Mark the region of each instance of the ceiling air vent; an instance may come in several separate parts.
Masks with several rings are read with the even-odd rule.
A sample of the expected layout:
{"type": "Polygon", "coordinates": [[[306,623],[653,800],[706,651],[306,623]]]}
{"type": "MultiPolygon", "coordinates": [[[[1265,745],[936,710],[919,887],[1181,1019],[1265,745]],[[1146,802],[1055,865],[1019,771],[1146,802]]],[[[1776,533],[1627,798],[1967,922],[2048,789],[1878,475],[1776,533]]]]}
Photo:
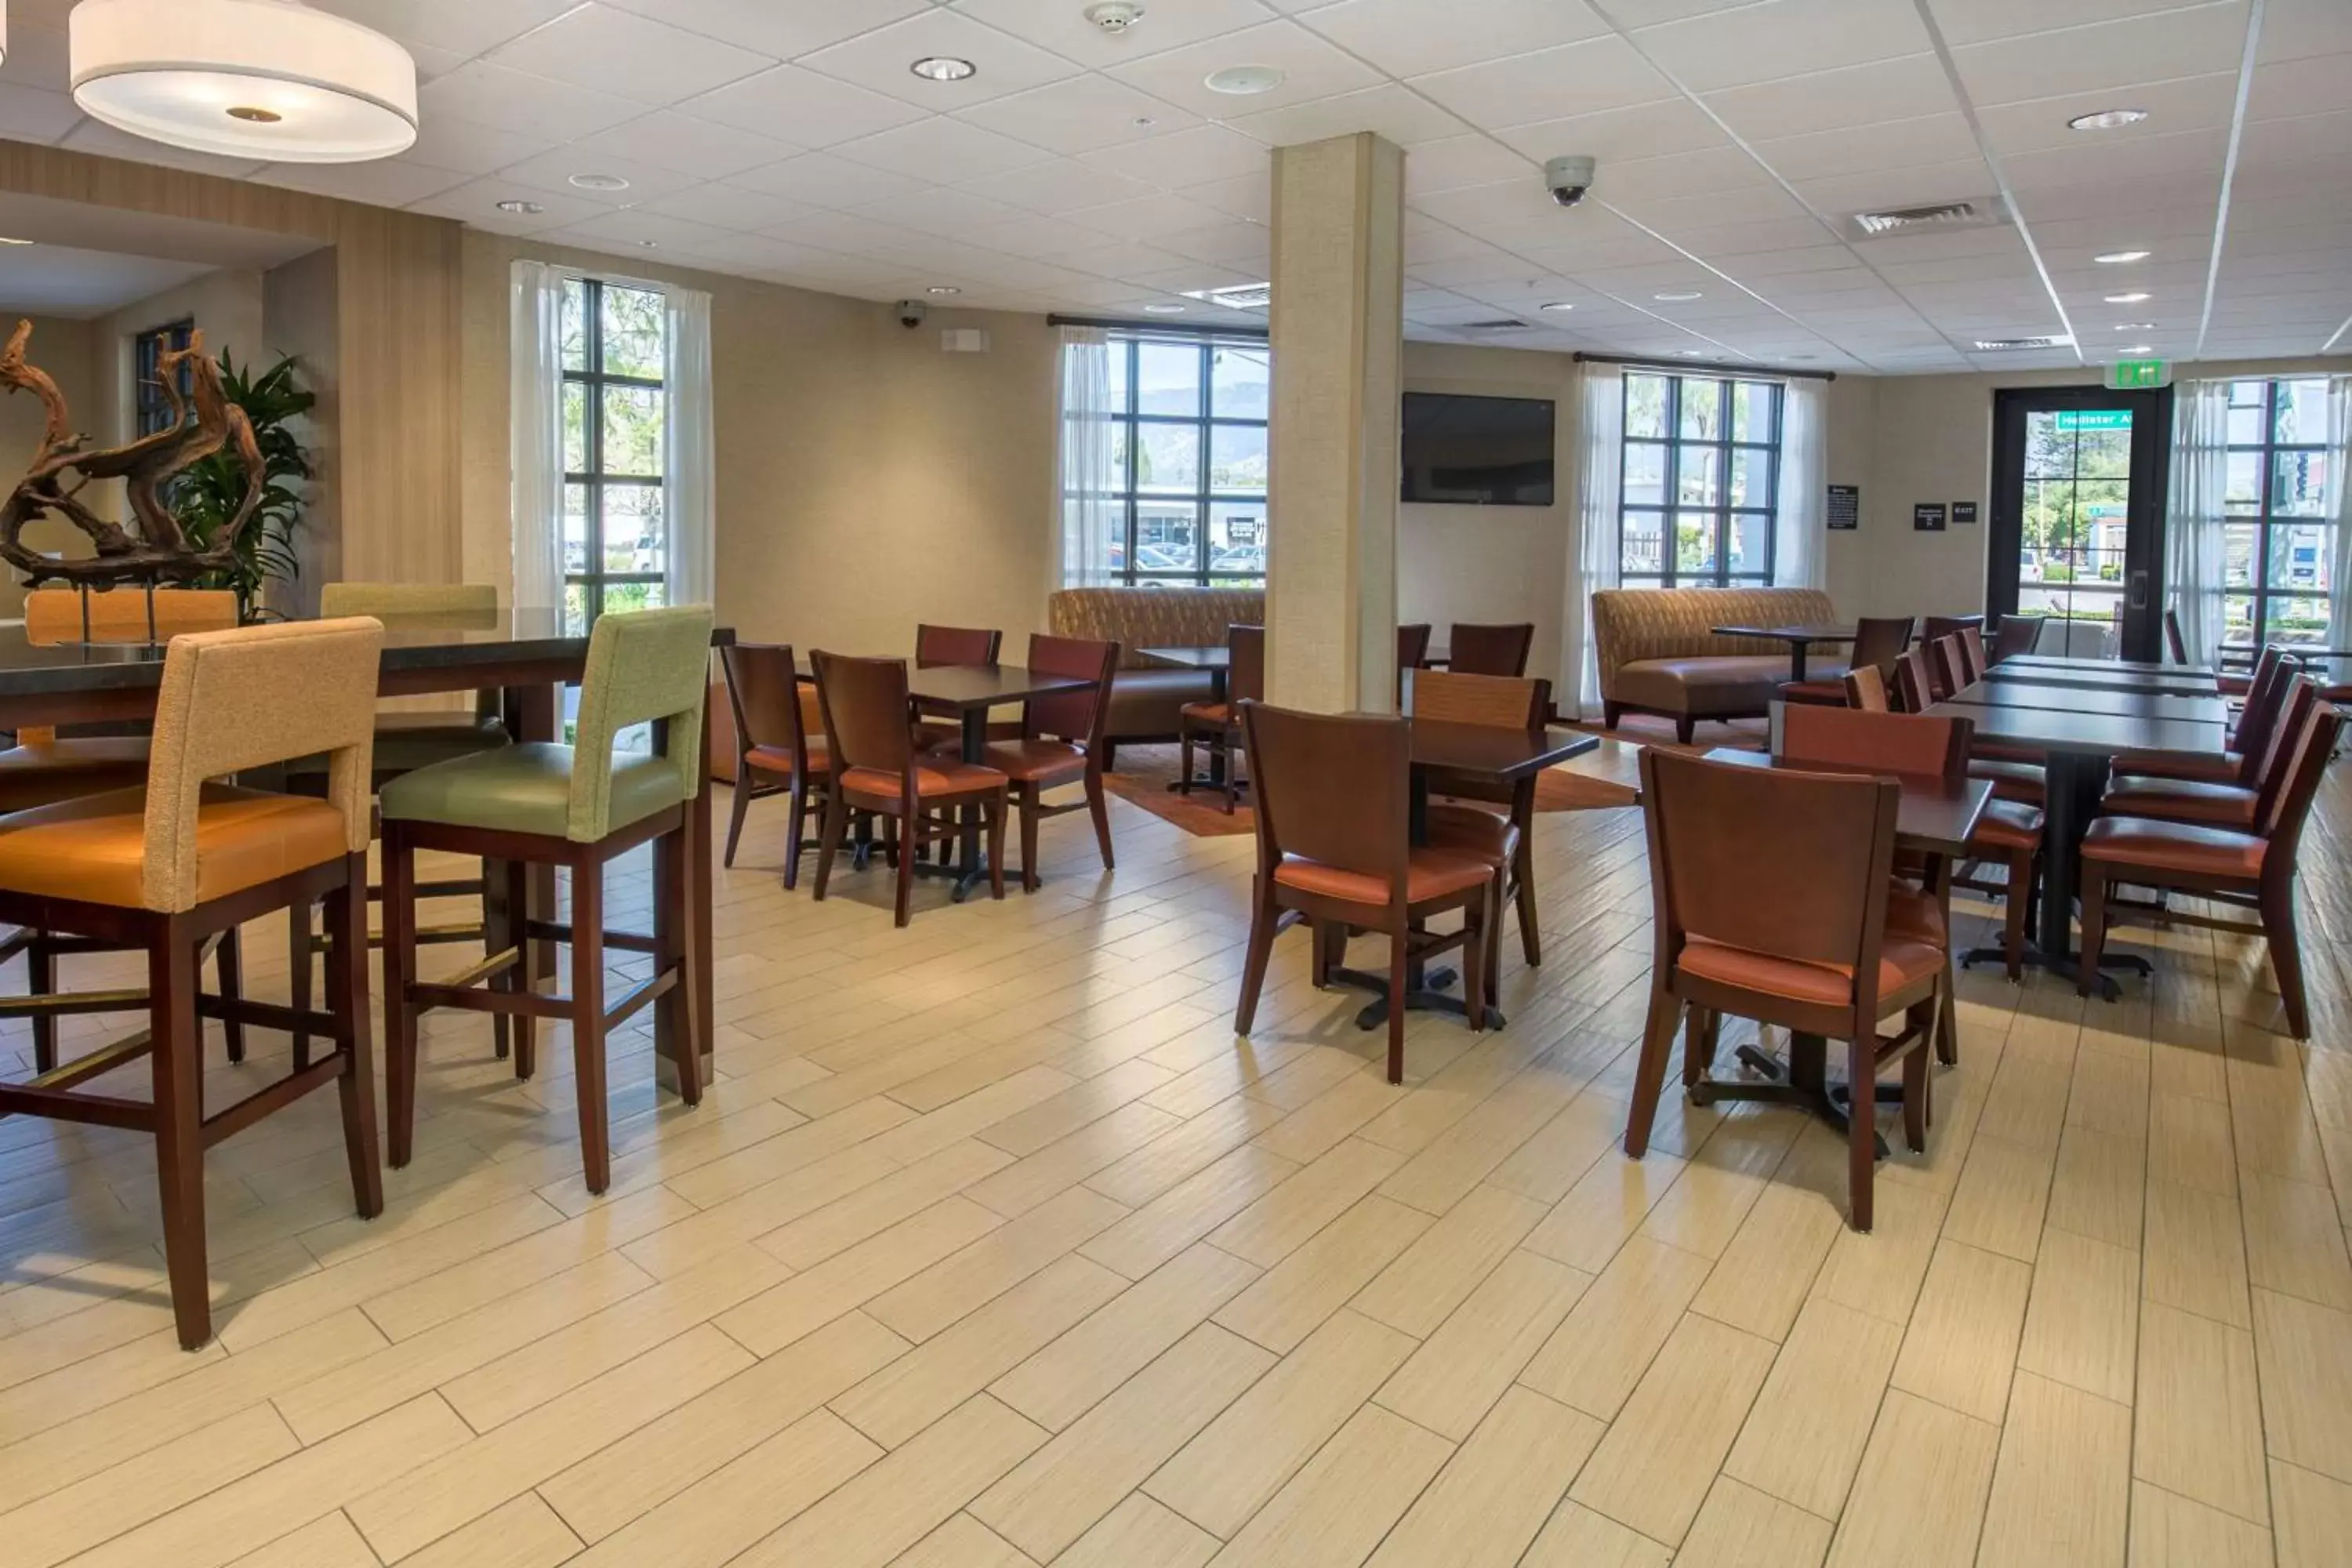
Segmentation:
{"type": "Polygon", "coordinates": [[[2009,220],[2005,208],[1999,196],[1987,196],[1908,207],[1860,212],[1849,216],[1847,222],[1857,237],[1866,239],[1925,233],[1937,233],[2000,226],[2009,220]]]}
{"type": "Polygon", "coordinates": [[[1499,318],[1468,321],[1456,324],[1453,330],[1465,333],[1493,333],[1539,330],[1529,323],[1516,318],[1499,318]]]}
{"type": "Polygon", "coordinates": [[[1271,283],[1255,283],[1205,289],[1184,291],[1184,297],[1234,310],[1256,310],[1266,309],[1270,303],[1271,283]]]}
{"type": "Polygon", "coordinates": [[[1972,346],[1979,352],[2011,352],[2065,348],[2073,346],[2074,341],[2071,336],[2058,334],[2003,340],[1976,340],[1972,346]]]}

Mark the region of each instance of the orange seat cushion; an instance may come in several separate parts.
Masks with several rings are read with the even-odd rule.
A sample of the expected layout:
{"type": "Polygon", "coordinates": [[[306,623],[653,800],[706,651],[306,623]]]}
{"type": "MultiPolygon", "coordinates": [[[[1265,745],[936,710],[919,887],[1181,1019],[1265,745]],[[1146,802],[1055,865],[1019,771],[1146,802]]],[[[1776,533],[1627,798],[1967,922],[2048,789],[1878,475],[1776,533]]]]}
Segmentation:
{"type": "MultiPolygon", "coordinates": [[[[1007,782],[1004,774],[993,769],[933,756],[919,763],[914,773],[917,795],[923,799],[961,796],[1003,791],[1007,782]]],[[[900,795],[902,782],[899,774],[872,768],[850,768],[844,773],[839,784],[848,793],[895,799],[900,795]]]]}
{"type": "Polygon", "coordinates": [[[1426,809],[1426,839],[1429,847],[1470,856],[1495,867],[1507,866],[1517,853],[1519,837],[1517,827],[1504,815],[1472,805],[1433,803],[1426,809]]]}
{"type": "MultiPolygon", "coordinates": [[[[1812,1005],[1844,1006],[1853,1004],[1853,975],[1851,966],[1785,958],[1695,937],[1688,938],[1675,964],[1678,973],[1738,988],[1812,1005]]],[[[1945,951],[1936,943],[1897,936],[1890,930],[1882,945],[1877,992],[1883,998],[1942,971],[1945,964],[1945,951]]]]}
{"type": "Polygon", "coordinates": [[[1017,781],[1033,783],[1076,779],[1084,773],[1087,755],[1082,748],[1066,742],[1025,738],[1022,741],[992,742],[984,750],[985,764],[1017,781]]]}
{"type": "Polygon", "coordinates": [[[1846,706],[1846,693],[1843,679],[1809,679],[1802,681],[1787,680],[1780,683],[1777,692],[1783,700],[1830,706],[1846,706]]]}
{"type": "Polygon", "coordinates": [[[2043,800],[2045,792],[2044,770],[2041,765],[2013,760],[1972,756],[1968,765],[1969,776],[1991,781],[1997,797],[2038,805],[2043,800]]]}
{"type": "Polygon", "coordinates": [[[2234,828],[2252,828],[2259,798],[2255,791],[2234,784],[2186,778],[2127,775],[2115,779],[2102,799],[2101,811],[2116,815],[2152,817],[2234,828]]]}
{"type": "Polygon", "coordinates": [[[2091,823],[2082,844],[2083,857],[2124,868],[2173,869],[2194,874],[2254,879],[2260,876],[2266,841],[2250,833],[2141,817],[2103,816],[2091,823]]]}
{"type": "MultiPolygon", "coordinates": [[[[143,908],[142,868],[145,843],[145,791],[134,787],[89,795],[0,817],[0,889],[125,908],[143,908]]],[[[314,799],[208,784],[203,788],[196,826],[197,902],[202,903],[344,857],[349,851],[343,817],[331,805],[314,799]]]]}
{"type": "Polygon", "coordinates": [[[2024,803],[1997,798],[1988,802],[1969,842],[1971,849],[1981,847],[2000,849],[2038,848],[2042,838],[2044,812],[2024,803]]]}
{"type": "MultiPolygon", "coordinates": [[[[1302,892],[1375,907],[1387,907],[1390,885],[1381,878],[1296,857],[1286,857],[1274,873],[1276,882],[1302,892]]],[[[1456,893],[1487,881],[1494,872],[1487,863],[1461,853],[1434,847],[1416,847],[1411,851],[1406,885],[1407,901],[1414,904],[1456,893]]]]}
{"type": "Polygon", "coordinates": [[[1205,724],[1217,725],[1229,725],[1232,721],[1232,711],[1229,704],[1219,702],[1196,702],[1184,704],[1180,710],[1181,717],[1205,724]]]}
{"type": "MultiPolygon", "coordinates": [[[[747,755],[751,764],[763,771],[782,774],[788,774],[793,771],[793,758],[789,747],[759,746],[751,748],[747,755]]],[[[806,742],[809,774],[814,777],[827,774],[830,771],[830,758],[824,737],[813,737],[806,742]]]]}

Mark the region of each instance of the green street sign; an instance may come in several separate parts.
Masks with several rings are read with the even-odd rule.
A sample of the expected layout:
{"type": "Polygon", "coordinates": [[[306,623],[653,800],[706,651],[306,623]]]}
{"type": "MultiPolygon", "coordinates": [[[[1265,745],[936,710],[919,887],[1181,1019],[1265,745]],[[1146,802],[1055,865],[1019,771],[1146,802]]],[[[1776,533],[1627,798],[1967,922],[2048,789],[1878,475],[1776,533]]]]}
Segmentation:
{"type": "Polygon", "coordinates": [[[2108,388],[2116,390],[2159,387],[2168,384],[2169,376],[2168,363],[2160,359],[2119,360],[2108,367],[2105,383],[2108,388]]]}
{"type": "Polygon", "coordinates": [[[2059,432],[2127,431],[2132,427],[2133,413],[2126,409],[2062,410],[2054,415],[2054,428],[2059,432]]]}

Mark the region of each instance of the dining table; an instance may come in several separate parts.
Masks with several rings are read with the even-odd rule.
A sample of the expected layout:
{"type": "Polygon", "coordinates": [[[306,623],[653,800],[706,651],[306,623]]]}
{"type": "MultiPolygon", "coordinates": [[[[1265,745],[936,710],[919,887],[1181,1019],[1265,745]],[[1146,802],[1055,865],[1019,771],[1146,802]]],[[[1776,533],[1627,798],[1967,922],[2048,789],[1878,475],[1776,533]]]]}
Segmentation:
{"type": "MultiPolygon", "coordinates": [[[[1163,666],[1193,669],[1208,675],[1212,703],[1222,704],[1227,700],[1231,650],[1225,644],[1154,647],[1137,649],[1139,656],[1163,666]]],[[[1210,747],[1206,773],[1175,779],[1165,787],[1171,793],[1188,794],[1194,789],[1223,791],[1227,763],[1223,748],[1210,747]]],[[[1236,793],[1248,789],[1247,779],[1235,780],[1236,793]]]]}
{"type": "MultiPolygon", "coordinates": [[[[1965,857],[1967,846],[1993,795],[1990,780],[1935,774],[1889,773],[1785,759],[1763,751],[1719,746],[1703,753],[1706,761],[1760,770],[1784,769],[1811,773],[1850,773],[1890,777],[1900,786],[1895,839],[1895,847],[1953,865],[1965,857]]],[[[1741,1045],[1734,1054],[1756,1081],[1738,1085],[1710,1084],[1694,1100],[1698,1104],[1713,1098],[1758,1100],[1799,1105],[1843,1132],[1848,1125],[1849,1088],[1830,1077],[1826,1037],[1792,1032],[1787,1058],[1777,1058],[1760,1045],[1741,1045]]],[[[1900,1085],[1880,1085],[1875,1095],[1879,1102],[1900,1103],[1900,1085]]],[[[1947,1000],[1938,1026],[1948,1031],[1957,1027],[1957,1012],[1947,1000]]],[[[1947,929],[1949,925],[1948,877],[1938,877],[1947,929]]]]}
{"type": "MultiPolygon", "coordinates": [[[[562,739],[563,687],[578,684],[585,670],[590,637],[557,608],[523,608],[379,616],[386,629],[379,662],[378,693],[383,699],[497,691],[506,729],[516,742],[553,742],[562,739]]],[[[33,640],[19,624],[0,624],[0,730],[152,721],[163,668],[165,645],[145,640],[33,640]]],[[[688,970],[697,1005],[686,1011],[692,1037],[681,1037],[667,1008],[656,1013],[656,1076],[674,1091],[678,1084],[677,1063],[689,1047],[700,1058],[702,1084],[713,1081],[713,916],[710,789],[698,789],[688,813],[688,970]]],[[[536,868],[528,882],[526,921],[552,929],[558,916],[553,869],[536,868]]],[[[551,940],[533,942],[533,980],[552,976],[555,960],[551,940]]],[[[698,777],[709,778],[709,724],[704,722],[698,777]]],[[[719,626],[711,634],[714,647],[732,645],[734,630],[719,626]]]]}
{"type": "MultiPolygon", "coordinates": [[[[1928,713],[1969,719],[1978,738],[2044,754],[2044,850],[2037,923],[2023,961],[2073,981],[2079,973],[2074,931],[2083,837],[2096,816],[2117,755],[2131,753],[2210,763],[2222,759],[2228,749],[2228,709],[2213,676],[2179,667],[2031,656],[2027,668],[2066,677],[2063,683],[1996,679],[1993,672],[1928,708],[1928,713]],[[2151,689],[2144,679],[2152,672],[2165,677],[2166,689],[2151,689]]],[[[2147,973],[2149,964],[2139,955],[2108,952],[2100,964],[2147,973]]],[[[1972,949],[1959,958],[1962,964],[2007,962],[1998,947],[1972,949]]],[[[2110,1000],[2120,993],[2112,976],[2101,973],[2095,983],[2110,1000]]],[[[2010,660],[1997,668],[2006,671],[2021,660],[2010,660]]]]}
{"type": "MultiPolygon", "coordinates": [[[[1581,732],[1411,719],[1408,830],[1412,844],[1425,844],[1433,781],[1472,780],[1480,784],[1528,792],[1530,808],[1535,780],[1544,770],[1598,749],[1600,738],[1581,732]]],[[[1460,975],[1452,966],[1430,968],[1417,959],[1407,963],[1405,1007],[1467,1016],[1466,1001],[1451,993],[1460,975]]],[[[1368,1031],[1384,1025],[1392,1003],[1387,975],[1339,966],[1332,972],[1334,978],[1376,995],[1357,1016],[1358,1026],[1368,1031]]],[[[1486,1000],[1486,1027],[1501,1028],[1507,1022],[1494,998],[1486,1000]]]]}
{"type": "Polygon", "coordinates": [[[1710,627],[1714,636],[1778,641],[1789,646],[1790,657],[1790,681],[1802,682],[1807,679],[1808,652],[1812,645],[1850,646],[1857,639],[1854,626],[1828,624],[1805,625],[1765,626],[1734,625],[1710,627]]]}

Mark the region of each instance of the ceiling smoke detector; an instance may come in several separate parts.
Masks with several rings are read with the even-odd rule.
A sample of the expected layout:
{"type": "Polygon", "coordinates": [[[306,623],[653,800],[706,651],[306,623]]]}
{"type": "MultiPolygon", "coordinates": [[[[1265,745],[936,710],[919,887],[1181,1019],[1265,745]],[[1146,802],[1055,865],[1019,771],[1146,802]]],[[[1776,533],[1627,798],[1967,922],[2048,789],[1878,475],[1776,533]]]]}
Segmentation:
{"type": "Polygon", "coordinates": [[[1281,86],[1286,79],[1286,73],[1276,68],[1254,63],[1225,68],[1209,73],[1204,79],[1204,85],[1212,91],[1233,96],[1251,96],[1269,92],[1281,86]]]}
{"type": "Polygon", "coordinates": [[[1087,7],[1082,15],[1099,30],[1108,36],[1117,37],[1123,35],[1139,22],[1145,13],[1144,5],[1127,0],[1104,0],[1087,7]]]}
{"type": "Polygon", "coordinates": [[[2041,336],[2001,340],[1974,340],[1973,348],[1980,352],[2013,352],[2073,347],[2074,340],[2070,335],[2055,334],[2041,336]]]}
{"type": "Polygon", "coordinates": [[[603,173],[581,173],[568,176],[568,183],[577,188],[592,192],[613,193],[630,189],[630,183],[625,177],[603,173]]]}
{"type": "Polygon", "coordinates": [[[1907,207],[1859,212],[1850,215],[1846,221],[1858,238],[1870,239],[1927,232],[1941,232],[2001,226],[2009,220],[2007,211],[1999,196],[1986,196],[1907,207]]]}

